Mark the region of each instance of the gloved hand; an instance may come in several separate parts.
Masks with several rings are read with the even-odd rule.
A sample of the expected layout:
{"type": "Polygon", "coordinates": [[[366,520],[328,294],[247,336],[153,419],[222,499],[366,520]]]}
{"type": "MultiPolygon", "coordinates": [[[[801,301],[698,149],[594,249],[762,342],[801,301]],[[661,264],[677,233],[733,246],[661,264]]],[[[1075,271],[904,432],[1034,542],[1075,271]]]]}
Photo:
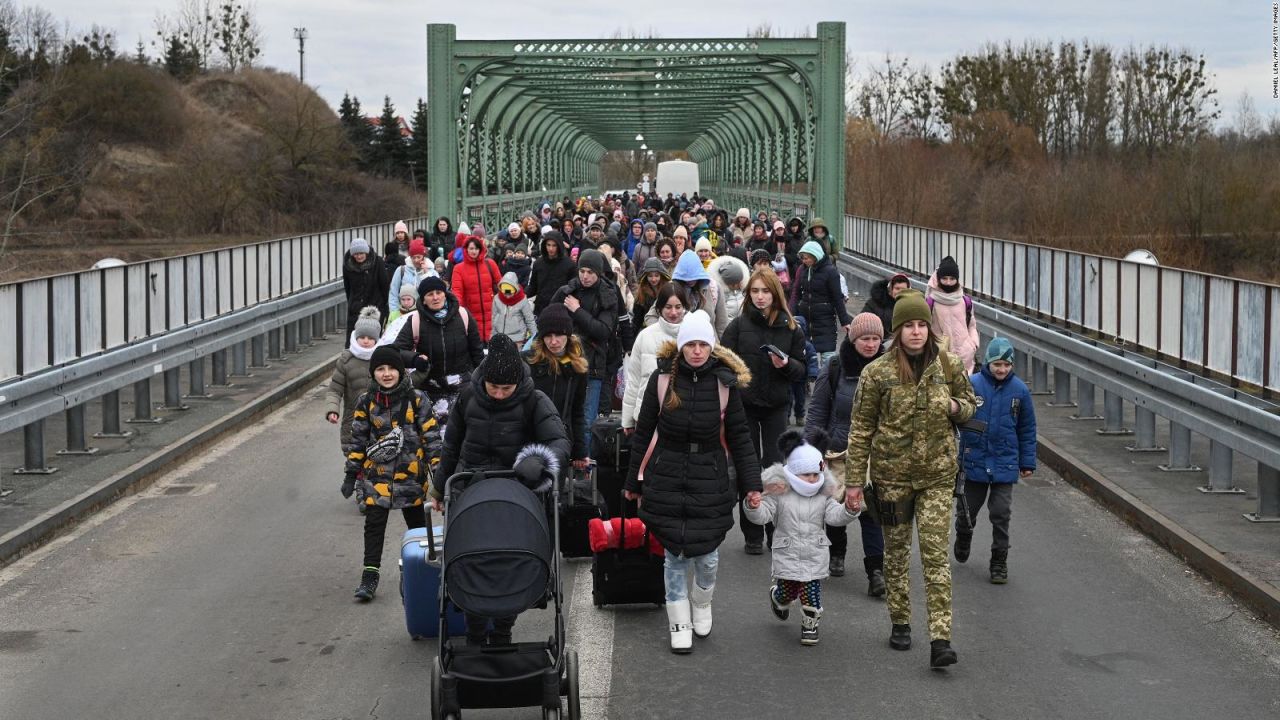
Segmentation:
{"type": "Polygon", "coordinates": [[[516,478],[527,487],[534,489],[542,482],[542,474],[547,466],[545,460],[540,456],[533,454],[524,458],[513,467],[516,478]]]}
{"type": "Polygon", "coordinates": [[[430,360],[424,355],[420,354],[413,359],[413,366],[414,370],[426,373],[430,368],[430,360]]]}
{"type": "Polygon", "coordinates": [[[349,475],[345,477],[340,489],[341,494],[344,499],[349,499],[354,492],[355,486],[355,477],[349,475]]]}

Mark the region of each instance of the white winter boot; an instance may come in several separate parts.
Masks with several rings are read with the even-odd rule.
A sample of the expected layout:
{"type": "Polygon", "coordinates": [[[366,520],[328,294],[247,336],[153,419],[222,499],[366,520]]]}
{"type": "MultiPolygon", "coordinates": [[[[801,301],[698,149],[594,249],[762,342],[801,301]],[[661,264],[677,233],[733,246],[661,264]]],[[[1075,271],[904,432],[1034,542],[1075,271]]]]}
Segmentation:
{"type": "Polygon", "coordinates": [[[692,631],[690,602],[687,598],[678,602],[667,602],[666,607],[669,623],[671,651],[678,654],[692,653],[692,631]]]}
{"type": "Polygon", "coordinates": [[[711,606],[715,586],[703,589],[694,582],[690,597],[692,612],[692,618],[693,632],[697,637],[702,638],[709,636],[712,628],[712,611],[711,606]]]}

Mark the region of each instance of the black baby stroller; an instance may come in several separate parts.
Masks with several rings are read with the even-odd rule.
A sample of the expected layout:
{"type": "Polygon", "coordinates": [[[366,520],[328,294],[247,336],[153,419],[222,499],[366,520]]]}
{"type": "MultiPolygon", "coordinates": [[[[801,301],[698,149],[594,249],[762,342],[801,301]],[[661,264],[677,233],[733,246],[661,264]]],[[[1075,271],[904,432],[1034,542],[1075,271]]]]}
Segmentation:
{"type": "Polygon", "coordinates": [[[543,719],[580,718],[577,655],[566,649],[558,550],[558,491],[553,477],[544,472],[544,482],[536,491],[528,488],[510,470],[454,474],[445,485],[447,543],[444,551],[441,594],[465,612],[486,617],[506,617],[551,603],[554,608],[554,632],[546,641],[472,646],[450,637],[443,611],[440,617],[439,654],[433,663],[431,681],[431,719],[460,718],[462,708],[491,708],[542,707],[543,719]],[[567,697],[567,712],[562,712],[562,696],[567,697]]]}

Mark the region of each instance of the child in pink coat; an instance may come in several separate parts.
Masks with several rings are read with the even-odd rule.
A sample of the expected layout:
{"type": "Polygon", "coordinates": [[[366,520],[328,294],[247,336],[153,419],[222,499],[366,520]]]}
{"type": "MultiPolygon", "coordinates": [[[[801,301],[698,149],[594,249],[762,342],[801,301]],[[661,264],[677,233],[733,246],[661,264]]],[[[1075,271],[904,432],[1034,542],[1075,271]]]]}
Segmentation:
{"type": "Polygon", "coordinates": [[[929,279],[926,299],[931,309],[933,333],[942,338],[946,338],[949,350],[961,359],[968,374],[974,373],[974,360],[979,344],[979,336],[974,315],[972,298],[965,293],[960,283],[958,263],[951,256],[947,256],[940,263],[936,271],[929,279]]]}

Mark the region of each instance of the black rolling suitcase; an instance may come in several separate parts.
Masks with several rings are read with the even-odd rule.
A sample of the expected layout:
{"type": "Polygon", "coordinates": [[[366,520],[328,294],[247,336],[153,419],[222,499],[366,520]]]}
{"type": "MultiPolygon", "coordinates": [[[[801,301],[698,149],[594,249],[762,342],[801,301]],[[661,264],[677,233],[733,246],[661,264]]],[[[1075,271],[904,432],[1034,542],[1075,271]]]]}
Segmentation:
{"type": "MultiPolygon", "coordinates": [[[[637,548],[625,548],[626,514],[621,514],[622,521],[620,525],[623,534],[617,548],[605,549],[592,555],[592,592],[593,602],[596,607],[624,604],[665,604],[664,556],[651,553],[647,529],[643,543],[637,548]]],[[[634,503],[623,504],[620,492],[619,505],[624,508],[628,505],[634,507],[634,503]]]]}
{"type": "Polygon", "coordinates": [[[590,467],[585,471],[572,469],[566,477],[566,485],[561,494],[560,511],[560,551],[563,556],[569,558],[587,557],[591,555],[588,532],[588,524],[591,519],[604,517],[605,506],[596,490],[595,467],[590,467]]]}
{"type": "Polygon", "coordinates": [[[592,448],[591,455],[596,467],[596,486],[607,507],[607,518],[620,517],[622,513],[621,503],[624,480],[630,464],[630,437],[624,434],[621,427],[621,417],[616,414],[606,414],[598,417],[592,426],[592,448]]]}

